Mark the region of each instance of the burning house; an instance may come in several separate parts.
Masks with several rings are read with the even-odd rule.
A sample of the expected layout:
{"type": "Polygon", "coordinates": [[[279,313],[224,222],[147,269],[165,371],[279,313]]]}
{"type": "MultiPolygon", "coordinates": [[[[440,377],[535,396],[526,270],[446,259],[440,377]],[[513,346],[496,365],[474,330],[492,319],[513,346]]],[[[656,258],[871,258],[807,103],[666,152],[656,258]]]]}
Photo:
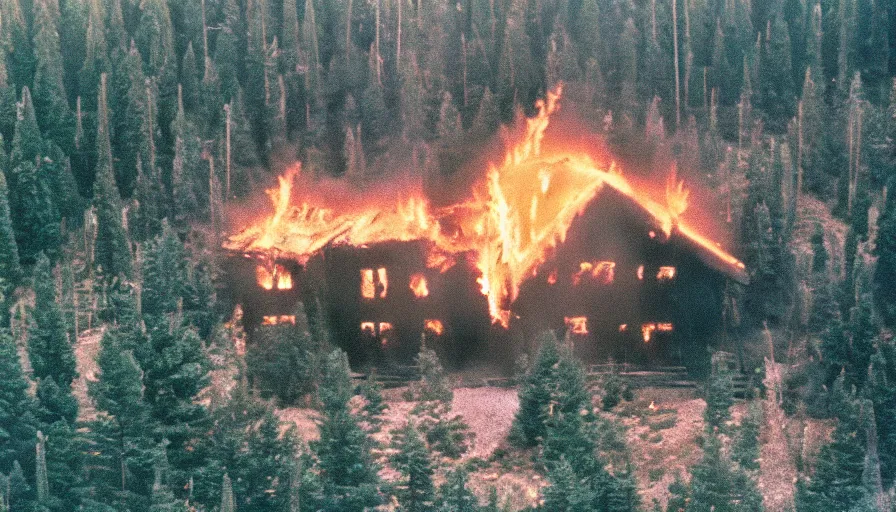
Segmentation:
{"type": "Polygon", "coordinates": [[[744,265],[680,218],[687,206],[688,193],[672,174],[665,188],[665,204],[636,189],[613,165],[601,166],[585,155],[541,148],[551,113],[558,107],[559,91],[538,104],[538,116],[528,120],[525,135],[471,190],[467,201],[434,208],[420,190],[404,190],[370,201],[333,201],[324,196],[296,192],[298,164],[280,178],[279,188],[269,191],[274,213],[231,237],[224,245],[232,257],[236,300],[242,304],[248,331],[261,325],[293,321],[298,302],[320,299],[335,340],[349,353],[353,366],[407,363],[418,352],[422,338],[456,363],[483,351],[508,356],[511,340],[525,340],[544,328],[565,329],[579,354],[588,359],[612,358],[635,362],[686,363],[694,353],[702,353],[722,327],[723,294],[727,281],[747,282],[744,265]]]}

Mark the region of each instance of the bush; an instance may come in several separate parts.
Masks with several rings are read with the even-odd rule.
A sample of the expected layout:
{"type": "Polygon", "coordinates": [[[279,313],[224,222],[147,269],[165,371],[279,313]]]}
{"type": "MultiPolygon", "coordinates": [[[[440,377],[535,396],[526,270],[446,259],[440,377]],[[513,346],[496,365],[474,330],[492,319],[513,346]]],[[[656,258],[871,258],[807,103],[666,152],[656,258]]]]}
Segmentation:
{"type": "Polygon", "coordinates": [[[623,400],[629,401],[633,399],[633,393],[627,382],[615,373],[611,373],[604,379],[603,386],[604,394],[602,400],[602,407],[604,411],[609,411],[623,400]]]}

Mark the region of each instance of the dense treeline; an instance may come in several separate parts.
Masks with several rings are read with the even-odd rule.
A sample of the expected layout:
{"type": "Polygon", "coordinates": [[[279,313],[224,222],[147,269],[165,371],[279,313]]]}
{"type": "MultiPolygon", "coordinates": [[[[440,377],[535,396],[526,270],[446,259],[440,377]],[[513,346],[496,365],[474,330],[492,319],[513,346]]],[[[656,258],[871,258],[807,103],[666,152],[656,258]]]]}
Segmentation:
{"type": "MultiPolygon", "coordinates": [[[[397,161],[424,178],[453,173],[496,129],[561,81],[573,92],[578,110],[621,156],[636,154],[645,167],[674,160],[722,197],[719,215],[730,224],[753,283],[728,293],[731,328],[747,339],[763,322],[790,345],[785,407],[792,413],[839,417],[833,440],[799,484],[799,510],[845,510],[857,504],[877,505],[896,479],[896,347],[888,330],[896,321],[896,222],[896,132],[896,3],[877,0],[417,0],[0,0],[0,387],[0,510],[182,510],[187,505],[211,510],[298,510],[300,505],[329,510],[358,510],[393,493],[379,479],[364,426],[376,425],[382,399],[368,387],[364,414],[351,410],[345,357],[325,354],[326,334],[318,318],[308,318],[310,329],[282,338],[307,378],[290,385],[289,400],[310,396],[320,406],[323,440],[304,451],[242,379],[226,396],[205,400],[217,347],[235,334],[222,326],[214,256],[228,203],[251,196],[295,159],[316,176],[342,176],[360,189],[397,161]],[[104,325],[96,378],[88,391],[97,412],[84,415],[70,389],[77,376],[73,343],[82,331],[104,325]],[[847,229],[843,240],[805,208],[806,196],[825,202],[847,229]],[[808,249],[797,233],[808,223],[814,231],[808,249]]],[[[627,460],[616,461],[613,474],[593,454],[601,439],[578,386],[581,371],[549,342],[523,388],[518,442],[543,452],[540,464],[551,475],[545,508],[628,510],[638,505],[627,460]],[[562,414],[545,416],[545,399],[563,402],[562,414]]],[[[408,510],[476,510],[461,467],[436,492],[425,447],[456,453],[464,448],[463,422],[449,417],[450,397],[420,398],[419,421],[396,434],[401,454],[392,464],[404,475],[393,492],[408,510]]],[[[704,459],[673,493],[690,509],[757,502],[749,483],[755,455],[719,456],[718,431],[709,430],[704,459]],[[736,492],[713,481],[721,473],[736,492]]],[[[707,422],[719,427],[727,409],[723,375],[712,402],[707,422]]],[[[755,435],[743,435],[743,453],[755,452],[755,435]]]]}

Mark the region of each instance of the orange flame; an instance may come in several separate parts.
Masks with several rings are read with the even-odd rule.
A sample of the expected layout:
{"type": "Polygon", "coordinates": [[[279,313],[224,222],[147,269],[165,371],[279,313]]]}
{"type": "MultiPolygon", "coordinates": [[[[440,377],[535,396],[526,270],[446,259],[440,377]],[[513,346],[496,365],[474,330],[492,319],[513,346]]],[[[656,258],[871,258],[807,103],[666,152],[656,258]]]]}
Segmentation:
{"type": "Polygon", "coordinates": [[[424,275],[419,273],[411,275],[409,287],[417,298],[423,298],[427,297],[429,293],[426,279],[424,275]]]}
{"type": "MultiPolygon", "coordinates": [[[[509,146],[500,165],[491,166],[481,181],[472,188],[468,201],[434,209],[420,189],[389,197],[379,195],[372,201],[336,201],[304,191],[299,195],[294,188],[301,164],[292,165],[279,179],[279,187],[268,191],[275,213],[234,235],[225,244],[225,248],[248,253],[277,251],[280,257],[290,257],[302,264],[325,246],[342,244],[360,246],[389,241],[428,241],[427,267],[443,272],[454,265],[457,255],[468,254],[481,275],[477,280],[494,322],[507,327],[510,319],[510,306],[517,297],[520,285],[534,274],[556,244],[564,242],[569,227],[605,186],[630,199],[652,216],[651,239],[661,230],[667,240],[675,230],[728,266],[743,271],[743,264],[683,223],[680,217],[688,206],[688,192],[673,171],[666,185],[665,205],[633,187],[613,164],[603,168],[586,153],[552,150],[542,147],[551,116],[558,109],[562,90],[561,86],[536,103],[536,116],[526,120],[525,131],[516,143],[509,146]]],[[[389,288],[385,269],[363,269],[360,294],[366,299],[385,298],[389,288]]],[[[596,273],[592,262],[591,277],[606,283],[613,280],[613,267],[596,273]]],[[[548,275],[548,283],[557,282],[554,271],[548,275]]]]}

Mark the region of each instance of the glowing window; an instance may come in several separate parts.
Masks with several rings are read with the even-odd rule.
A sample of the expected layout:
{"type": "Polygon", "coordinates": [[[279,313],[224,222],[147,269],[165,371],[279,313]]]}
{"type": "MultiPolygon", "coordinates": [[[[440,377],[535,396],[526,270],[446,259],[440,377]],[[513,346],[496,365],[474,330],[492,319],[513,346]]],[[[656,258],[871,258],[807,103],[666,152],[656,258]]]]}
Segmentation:
{"type": "Polygon", "coordinates": [[[589,334],[587,322],[587,317],[583,316],[579,316],[577,317],[565,317],[564,320],[568,330],[573,334],[584,335],[589,334]]]}
{"type": "Polygon", "coordinates": [[[288,324],[295,325],[296,319],[294,315],[274,315],[272,316],[264,316],[262,319],[262,325],[271,325],[288,324]]]}
{"type": "Polygon", "coordinates": [[[428,288],[428,284],[426,278],[423,274],[418,274],[411,275],[409,286],[412,291],[417,298],[423,298],[427,297],[429,293],[428,288]]]}
{"type": "Polygon", "coordinates": [[[437,319],[427,319],[424,323],[424,328],[426,332],[431,333],[435,335],[441,335],[444,331],[444,327],[441,321],[437,319]]]}
{"type": "Polygon", "coordinates": [[[387,272],[385,268],[377,268],[377,276],[379,283],[379,298],[386,298],[388,290],[388,281],[387,272]]]}
{"type": "Polygon", "coordinates": [[[653,338],[655,332],[669,332],[673,331],[673,324],[669,322],[652,323],[652,322],[643,324],[641,328],[643,338],[645,343],[649,343],[653,338]]]}
{"type": "Polygon", "coordinates": [[[266,290],[270,290],[274,289],[276,283],[276,289],[281,290],[287,290],[293,288],[292,277],[290,272],[281,265],[276,264],[271,268],[261,264],[256,267],[256,281],[259,286],[266,290]]]}
{"type": "Polygon", "coordinates": [[[375,322],[361,322],[360,326],[362,333],[374,336],[376,335],[375,330],[375,322]]]}
{"type": "Polygon", "coordinates": [[[374,274],[372,269],[363,269],[360,271],[361,275],[361,294],[363,298],[370,299],[375,298],[375,291],[374,274]]]}
{"type": "Polygon", "coordinates": [[[637,276],[638,280],[643,280],[644,272],[644,265],[639,265],[639,266],[637,269],[637,276]]]}
{"type": "Polygon", "coordinates": [[[386,298],[388,291],[388,278],[386,268],[379,268],[375,270],[370,268],[360,269],[361,284],[360,286],[361,296],[366,299],[372,299],[377,297],[382,298],[386,298]]]}
{"type": "Polygon", "coordinates": [[[615,277],[615,262],[607,261],[602,261],[594,263],[592,274],[593,278],[602,284],[609,284],[613,282],[615,277]]]}
{"type": "Polygon", "coordinates": [[[572,276],[573,285],[578,285],[584,279],[591,279],[601,284],[609,284],[613,282],[615,277],[615,262],[609,261],[599,261],[593,262],[581,261],[579,271],[572,276]]]}
{"type": "Polygon", "coordinates": [[[656,276],[658,281],[670,281],[675,277],[676,273],[676,268],[673,266],[660,266],[656,276]]]}

